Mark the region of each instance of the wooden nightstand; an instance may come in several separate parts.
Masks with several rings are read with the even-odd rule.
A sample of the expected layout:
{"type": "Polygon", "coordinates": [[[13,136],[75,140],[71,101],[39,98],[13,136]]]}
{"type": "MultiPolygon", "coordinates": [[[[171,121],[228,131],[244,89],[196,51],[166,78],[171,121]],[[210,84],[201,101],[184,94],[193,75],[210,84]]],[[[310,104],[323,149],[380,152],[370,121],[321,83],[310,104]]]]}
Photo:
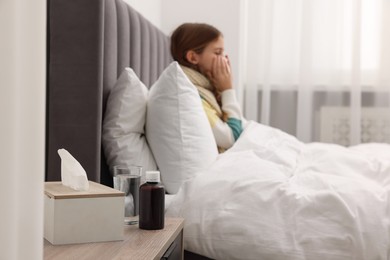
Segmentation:
{"type": "Polygon", "coordinates": [[[44,239],[44,259],[53,259],[57,260],[66,259],[97,259],[101,260],[122,259],[140,260],[157,259],[165,259],[174,260],[183,259],[183,219],[165,218],[165,228],[161,230],[148,231],[139,229],[138,225],[124,226],[124,241],[119,241],[92,243],[65,245],[53,245],[44,239]]]}

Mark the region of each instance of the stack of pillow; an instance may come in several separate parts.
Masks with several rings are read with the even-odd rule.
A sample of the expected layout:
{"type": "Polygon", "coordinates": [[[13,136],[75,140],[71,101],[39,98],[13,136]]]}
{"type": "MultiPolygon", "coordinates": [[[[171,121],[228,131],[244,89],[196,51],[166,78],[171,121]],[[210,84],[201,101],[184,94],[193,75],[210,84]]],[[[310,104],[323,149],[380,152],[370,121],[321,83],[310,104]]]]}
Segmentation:
{"type": "Polygon", "coordinates": [[[138,165],[143,167],[143,171],[160,169],[162,181],[168,193],[176,194],[182,183],[193,178],[198,172],[207,168],[216,158],[218,154],[217,147],[212,131],[202,106],[200,97],[196,88],[188,79],[176,61],[168,66],[149,90],[139,79],[132,69],[126,68],[119,77],[109,96],[103,126],[102,140],[105,153],[109,166],[120,165],[138,165]]]}

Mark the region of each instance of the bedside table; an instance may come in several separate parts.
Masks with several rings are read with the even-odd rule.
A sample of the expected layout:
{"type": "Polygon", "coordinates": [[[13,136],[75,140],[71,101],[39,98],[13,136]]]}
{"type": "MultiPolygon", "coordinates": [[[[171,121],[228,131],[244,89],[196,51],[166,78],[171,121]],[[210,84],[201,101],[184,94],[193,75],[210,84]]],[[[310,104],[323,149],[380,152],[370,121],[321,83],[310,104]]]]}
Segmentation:
{"type": "Polygon", "coordinates": [[[165,218],[165,226],[163,230],[140,230],[137,225],[124,225],[124,241],[103,242],[79,244],[61,245],[53,245],[44,239],[44,259],[53,259],[57,260],[66,259],[105,259],[109,260],[114,259],[129,259],[134,260],[138,259],[146,260],[151,259],[158,260],[162,259],[175,260],[183,260],[183,227],[184,219],[165,218]]]}

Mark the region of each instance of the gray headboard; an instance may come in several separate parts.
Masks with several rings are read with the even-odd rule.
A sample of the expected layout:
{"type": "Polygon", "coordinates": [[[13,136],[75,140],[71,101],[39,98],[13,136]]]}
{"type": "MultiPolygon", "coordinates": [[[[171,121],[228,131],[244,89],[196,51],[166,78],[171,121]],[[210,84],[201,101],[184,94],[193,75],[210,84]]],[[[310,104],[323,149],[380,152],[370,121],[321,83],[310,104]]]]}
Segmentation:
{"type": "Polygon", "coordinates": [[[131,67],[137,74],[146,86],[151,86],[165,67],[172,61],[169,52],[169,38],[122,0],[48,0],[48,48],[47,111],[46,144],[46,181],[58,181],[61,177],[60,159],[57,153],[58,148],[65,148],[78,160],[85,169],[89,180],[111,185],[111,180],[105,161],[101,143],[102,120],[104,115],[106,101],[109,93],[117,78],[125,67],[131,67]]]}

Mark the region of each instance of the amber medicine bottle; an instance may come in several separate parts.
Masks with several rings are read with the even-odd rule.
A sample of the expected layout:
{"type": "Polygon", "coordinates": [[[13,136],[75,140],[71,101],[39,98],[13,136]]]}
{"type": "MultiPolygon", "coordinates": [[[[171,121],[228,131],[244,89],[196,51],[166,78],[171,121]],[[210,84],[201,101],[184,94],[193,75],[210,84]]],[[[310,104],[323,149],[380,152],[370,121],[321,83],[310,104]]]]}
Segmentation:
{"type": "Polygon", "coordinates": [[[139,195],[139,229],[153,230],[162,229],[164,228],[165,194],[165,190],[163,186],[160,182],[160,171],[146,171],[146,182],[140,186],[139,195]]]}

